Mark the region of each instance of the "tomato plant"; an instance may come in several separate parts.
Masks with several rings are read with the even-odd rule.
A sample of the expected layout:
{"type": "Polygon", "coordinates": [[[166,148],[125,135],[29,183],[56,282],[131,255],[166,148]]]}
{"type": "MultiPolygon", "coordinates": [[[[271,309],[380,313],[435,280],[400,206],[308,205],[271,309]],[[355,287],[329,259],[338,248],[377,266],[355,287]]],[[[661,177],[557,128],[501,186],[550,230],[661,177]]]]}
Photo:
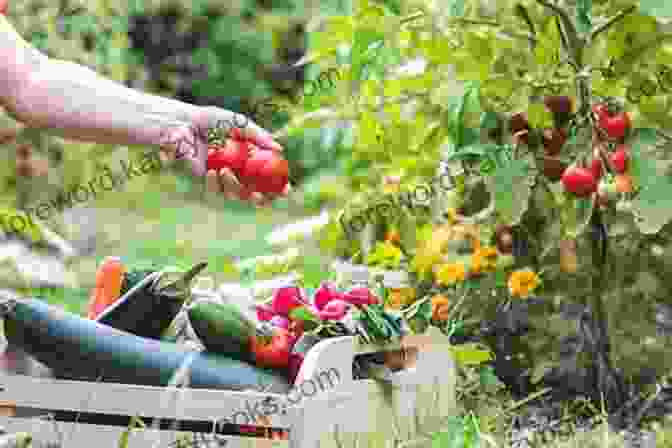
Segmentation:
{"type": "MultiPolygon", "coordinates": [[[[353,159],[364,164],[363,172],[349,176],[352,197],[321,232],[322,247],[334,255],[360,263],[380,265],[384,248],[395,268],[410,271],[418,288],[428,286],[451,298],[464,292],[468,309],[483,320],[512,310],[520,299],[539,299],[548,305],[533,331],[540,336],[524,342],[532,354],[524,361],[532,383],[555,373],[549,366],[557,367],[562,338],[550,336],[563,303],[572,302],[592,312],[591,342],[581,346],[591,360],[609,405],[624,399],[611,360],[639,359],[633,366],[657,361],[660,372],[672,367],[661,360],[662,342],[657,341],[658,359],[638,357],[640,339],[626,337],[606,319],[630,310],[635,292],[623,293],[628,280],[649,278],[647,309],[652,310],[666,278],[662,260],[640,248],[653,245],[653,236],[671,244],[670,232],[672,184],[663,173],[670,161],[663,149],[672,139],[666,130],[672,99],[667,92],[645,97],[636,104],[628,100],[628,90],[672,62],[672,48],[666,42],[666,24],[631,0],[573,1],[522,0],[489,7],[477,0],[467,0],[448,8],[443,1],[417,0],[405,3],[400,17],[367,0],[359,0],[353,16],[328,17],[318,39],[321,45],[310,50],[307,58],[319,64],[341,63],[344,82],[298,115],[289,126],[318,125],[332,121],[349,121],[354,132],[353,159]],[[434,199],[425,204],[394,207],[354,233],[343,230],[341,223],[413,186],[436,179],[448,169],[456,183],[449,192],[434,183],[434,199]],[[398,252],[385,245],[385,232],[392,226],[399,231],[398,252]],[[385,181],[394,176],[395,186],[385,181]]],[[[629,312],[633,328],[646,320],[643,313],[629,312]]]]}

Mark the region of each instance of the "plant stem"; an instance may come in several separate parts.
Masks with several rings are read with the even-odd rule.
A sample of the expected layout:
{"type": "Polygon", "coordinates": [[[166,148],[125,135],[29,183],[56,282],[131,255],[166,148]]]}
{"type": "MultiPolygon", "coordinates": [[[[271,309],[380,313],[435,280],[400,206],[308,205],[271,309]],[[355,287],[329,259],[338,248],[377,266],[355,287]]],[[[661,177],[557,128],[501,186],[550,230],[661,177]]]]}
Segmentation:
{"type": "Polygon", "coordinates": [[[637,9],[634,5],[622,11],[613,17],[603,24],[595,27],[591,33],[591,40],[593,40],[601,33],[607,30],[616,23],[621,20],[627,15],[635,11],[637,9]]]}
{"type": "Polygon", "coordinates": [[[580,40],[576,28],[566,12],[559,7],[544,0],[537,0],[538,3],[547,8],[553,11],[554,14],[559,17],[563,25],[566,36],[568,40],[569,47],[569,51],[574,61],[578,66],[582,66],[582,54],[583,46],[580,40]]]}
{"type": "Polygon", "coordinates": [[[400,25],[402,25],[408,23],[425,16],[425,14],[422,10],[418,12],[414,13],[402,18],[400,21],[400,25]]]}

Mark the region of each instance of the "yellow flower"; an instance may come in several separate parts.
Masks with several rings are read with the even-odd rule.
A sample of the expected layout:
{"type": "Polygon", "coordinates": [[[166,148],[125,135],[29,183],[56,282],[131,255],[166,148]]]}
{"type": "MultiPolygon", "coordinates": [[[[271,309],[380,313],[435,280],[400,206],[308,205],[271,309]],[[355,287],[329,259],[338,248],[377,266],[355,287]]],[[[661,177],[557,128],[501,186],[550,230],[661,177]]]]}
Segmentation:
{"type": "Polygon", "coordinates": [[[460,281],[464,281],[466,277],[466,269],[463,263],[452,263],[450,264],[444,264],[438,267],[437,270],[436,275],[439,285],[443,285],[448,286],[452,285],[460,281]]]}
{"type": "Polygon", "coordinates": [[[479,274],[485,272],[490,272],[495,270],[497,265],[497,258],[498,254],[496,248],[490,247],[484,247],[476,250],[472,256],[472,264],[471,269],[473,273],[479,274]]]}
{"type": "Polygon", "coordinates": [[[535,272],[530,269],[525,269],[523,270],[519,270],[512,273],[508,281],[508,287],[511,294],[521,298],[527,298],[533,290],[534,291],[539,285],[540,281],[539,277],[535,272]]]}
{"type": "Polygon", "coordinates": [[[413,302],[416,297],[416,292],[414,288],[406,287],[408,288],[394,288],[390,289],[390,291],[387,302],[387,308],[393,310],[398,310],[408,305],[413,302]]]}

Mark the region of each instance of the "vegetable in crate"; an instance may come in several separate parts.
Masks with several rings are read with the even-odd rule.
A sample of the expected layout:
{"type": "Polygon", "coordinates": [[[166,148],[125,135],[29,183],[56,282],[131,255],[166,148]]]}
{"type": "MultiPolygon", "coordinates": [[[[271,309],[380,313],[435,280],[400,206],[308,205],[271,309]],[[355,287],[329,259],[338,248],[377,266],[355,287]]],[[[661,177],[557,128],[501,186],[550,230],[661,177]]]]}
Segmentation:
{"type": "Polygon", "coordinates": [[[252,349],[254,353],[255,362],[258,366],[281,369],[285,369],[289,368],[290,358],[290,354],[293,348],[294,340],[289,332],[282,328],[262,324],[257,329],[257,334],[251,339],[252,343],[252,349]]]}
{"type": "Polygon", "coordinates": [[[251,321],[234,305],[203,301],[192,304],[187,311],[190,323],[196,334],[208,351],[228,356],[243,361],[253,362],[254,358],[252,348],[252,341],[256,332],[255,323],[251,321]]]}
{"type": "Polygon", "coordinates": [[[119,299],[122,294],[122,283],[126,284],[125,273],[125,268],[119,257],[108,257],[103,260],[96,273],[95,284],[94,288],[91,293],[87,316],[90,319],[95,319],[109,306],[119,299]]]}
{"type": "Polygon", "coordinates": [[[121,290],[125,297],[118,301],[98,315],[97,321],[136,335],[149,338],[159,339],[168,328],[190,295],[190,287],[193,280],[208,264],[200,262],[184,274],[179,273],[177,279],[173,280],[173,273],[140,270],[132,271],[125,275],[124,281],[121,290]],[[156,274],[156,279],[143,286],[139,286],[150,275],[156,274]],[[130,292],[137,287],[136,292],[130,292]]]}
{"type": "Polygon", "coordinates": [[[5,336],[9,342],[18,346],[53,370],[57,377],[79,380],[99,381],[154,386],[167,386],[177,370],[189,361],[189,387],[196,388],[241,390],[255,389],[278,393],[287,393],[291,387],[284,376],[224,356],[190,351],[175,344],[140,337],[73,314],[34,298],[7,302],[5,321],[5,336]]]}

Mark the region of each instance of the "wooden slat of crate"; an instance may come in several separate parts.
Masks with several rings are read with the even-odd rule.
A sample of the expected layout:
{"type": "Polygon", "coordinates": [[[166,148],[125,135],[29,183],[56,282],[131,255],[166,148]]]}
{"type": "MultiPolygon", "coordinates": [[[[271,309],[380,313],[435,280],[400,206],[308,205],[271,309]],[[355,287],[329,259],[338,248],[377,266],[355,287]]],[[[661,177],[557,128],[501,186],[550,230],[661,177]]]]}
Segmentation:
{"type": "MultiPolygon", "coordinates": [[[[270,399],[282,404],[287,401],[283,395],[252,392],[243,392],[197,389],[174,389],[147,386],[34,378],[18,375],[0,375],[0,400],[14,402],[17,406],[22,407],[123,415],[210,421],[220,418],[232,418],[236,412],[244,412],[249,407],[253,409],[265,400],[270,399]]],[[[292,420],[293,408],[288,408],[285,414],[280,412],[270,416],[270,425],[279,428],[288,428],[292,420]]],[[[245,424],[241,414],[236,422],[245,424]]]]}

